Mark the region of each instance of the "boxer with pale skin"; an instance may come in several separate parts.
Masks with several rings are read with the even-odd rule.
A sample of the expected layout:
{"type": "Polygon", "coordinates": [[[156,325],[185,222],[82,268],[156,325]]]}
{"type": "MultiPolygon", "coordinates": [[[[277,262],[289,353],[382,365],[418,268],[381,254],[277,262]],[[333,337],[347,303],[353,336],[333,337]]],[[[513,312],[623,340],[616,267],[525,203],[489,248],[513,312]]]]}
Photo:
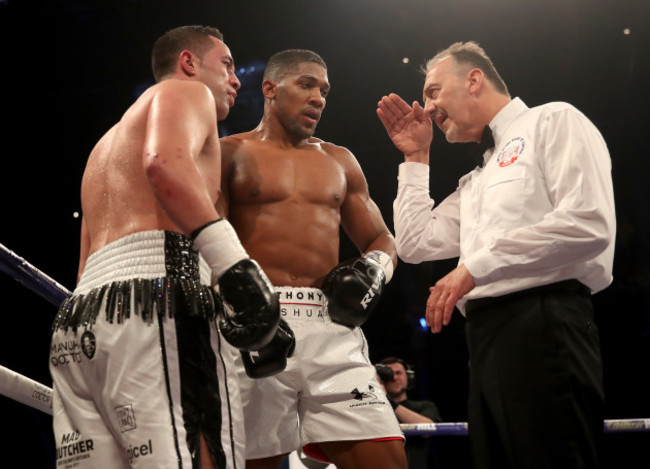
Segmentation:
{"type": "Polygon", "coordinates": [[[72,296],[61,305],[53,327],[50,366],[53,382],[53,421],[58,467],[173,467],[234,468],[243,465],[243,425],[237,383],[232,377],[234,352],[224,340],[239,348],[257,348],[270,342],[279,321],[278,303],[268,280],[242,247],[232,229],[214,207],[220,190],[221,156],[217,123],[227,116],[241,84],[234,73],[234,59],[216,27],[186,26],[167,31],[153,44],[152,67],[157,83],[144,92],[92,149],[82,178],[81,197],[83,214],[78,284],[72,296]],[[84,341],[93,345],[75,364],[61,359],[63,351],[84,341]],[[211,289],[218,283],[222,288],[221,296],[215,296],[211,289]],[[238,289],[246,291],[247,295],[232,295],[238,289]]]}

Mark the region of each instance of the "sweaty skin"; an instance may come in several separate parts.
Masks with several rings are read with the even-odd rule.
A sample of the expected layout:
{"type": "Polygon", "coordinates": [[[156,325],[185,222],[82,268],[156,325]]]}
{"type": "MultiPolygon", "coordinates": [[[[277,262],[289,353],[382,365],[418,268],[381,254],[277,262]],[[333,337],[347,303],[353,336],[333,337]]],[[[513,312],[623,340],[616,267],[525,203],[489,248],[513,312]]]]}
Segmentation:
{"type": "MultiPolygon", "coordinates": [[[[344,148],[312,137],[325,106],[326,97],[330,88],[326,69],[319,64],[306,62],[277,80],[265,79],[262,86],[265,99],[264,115],[258,127],[252,131],[222,138],[222,190],[217,206],[219,213],[227,215],[249,255],[258,262],[275,286],[306,287],[321,288],[324,278],[339,262],[340,233],[341,227],[361,253],[377,249],[387,253],[396,265],[394,240],[369,192],[361,167],[352,153],[344,148]]],[[[339,468],[381,467],[390,468],[407,467],[401,439],[383,442],[369,441],[336,441],[322,442],[318,445],[339,468]]],[[[282,454],[265,458],[247,460],[246,469],[275,469],[280,467],[282,454]]]]}
{"type": "Polygon", "coordinates": [[[83,270],[87,257],[107,244],[132,233],[147,230],[171,230],[189,235],[192,230],[219,217],[214,204],[219,194],[220,178],[220,152],[217,121],[225,118],[234,103],[234,97],[240,84],[234,74],[234,63],[228,47],[221,41],[213,37],[214,47],[208,51],[202,61],[186,51],[181,54],[177,71],[174,75],[147,89],[125,113],[119,122],[102,137],[90,154],[82,180],[81,199],[83,213],[79,275],[83,270]]]}
{"type": "MultiPolygon", "coordinates": [[[[234,62],[227,46],[220,39],[212,38],[213,47],[206,52],[202,59],[187,50],[180,53],[175,72],[145,91],[96,145],[89,156],[82,180],[81,197],[83,215],[78,280],[84,269],[88,256],[110,243],[130,234],[150,230],[169,230],[189,235],[193,230],[220,217],[214,206],[219,194],[221,174],[219,137],[216,122],[225,118],[233,104],[240,84],[234,73],[234,62]]],[[[201,466],[207,469],[214,467],[202,433],[200,439],[201,466]]]]}
{"type": "MultiPolygon", "coordinates": [[[[155,229],[167,229],[179,231],[178,227],[162,209],[150,187],[145,168],[157,159],[163,164],[173,164],[174,159],[192,158],[178,143],[173,150],[165,148],[163,139],[170,139],[160,131],[156,137],[147,130],[149,115],[158,113],[166,94],[180,93],[180,88],[195,87],[197,95],[209,99],[208,90],[202,84],[169,80],[153,87],[140,97],[125,114],[121,121],[104,136],[92,151],[82,181],[82,200],[85,224],[91,235],[90,253],[94,252],[108,243],[134,232],[155,229]]],[[[197,152],[196,164],[201,167],[201,174],[212,183],[205,186],[206,194],[213,201],[218,196],[219,160],[219,148],[215,114],[213,110],[210,129],[204,124],[197,127],[195,138],[202,140],[203,133],[207,135],[205,142],[198,142],[194,145],[197,152]]],[[[175,195],[173,186],[167,185],[164,189],[170,197],[175,195]]],[[[187,174],[187,179],[198,174],[187,174]]],[[[172,126],[165,126],[173,132],[172,126]]]]}
{"type": "Polygon", "coordinates": [[[312,137],[323,111],[330,86],[325,68],[316,63],[302,63],[295,72],[286,75],[278,81],[264,80],[263,91],[266,100],[263,120],[253,131],[222,138],[222,192],[216,209],[229,218],[246,250],[262,267],[275,286],[312,287],[320,288],[325,277],[339,262],[340,227],[344,229],[349,238],[362,253],[377,249],[388,253],[396,264],[394,239],[385,224],[378,208],[370,197],[365,177],[357,160],[348,149],[312,137]]]}
{"type": "MultiPolygon", "coordinates": [[[[379,210],[369,197],[367,185],[357,161],[348,150],[312,137],[297,148],[292,146],[279,146],[274,142],[263,139],[261,132],[254,131],[222,139],[224,182],[224,199],[228,197],[228,216],[250,256],[259,262],[275,286],[320,287],[326,275],[339,261],[339,227],[341,223],[359,250],[382,249],[391,253],[390,235],[386,229],[379,210]]],[[[219,207],[220,214],[227,211],[219,207]]]]}

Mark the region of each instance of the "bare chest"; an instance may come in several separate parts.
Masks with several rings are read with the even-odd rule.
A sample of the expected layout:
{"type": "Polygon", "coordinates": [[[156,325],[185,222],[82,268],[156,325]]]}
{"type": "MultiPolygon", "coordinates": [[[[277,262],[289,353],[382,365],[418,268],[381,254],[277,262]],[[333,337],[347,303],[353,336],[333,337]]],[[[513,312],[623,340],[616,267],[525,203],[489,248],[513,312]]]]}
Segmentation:
{"type": "Polygon", "coordinates": [[[242,204],[265,204],[283,202],[314,204],[339,207],[343,200],[346,190],[346,180],[345,171],[341,164],[329,155],[318,152],[293,150],[284,152],[276,150],[271,152],[243,155],[236,162],[230,188],[231,201],[242,204]]]}

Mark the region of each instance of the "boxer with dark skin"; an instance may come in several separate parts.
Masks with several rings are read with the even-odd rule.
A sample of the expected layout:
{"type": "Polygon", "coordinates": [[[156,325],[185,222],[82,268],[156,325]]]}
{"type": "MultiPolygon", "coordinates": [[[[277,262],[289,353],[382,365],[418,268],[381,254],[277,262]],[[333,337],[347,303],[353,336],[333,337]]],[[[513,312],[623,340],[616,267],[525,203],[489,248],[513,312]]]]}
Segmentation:
{"type": "MultiPolygon", "coordinates": [[[[218,211],[228,217],[248,253],[260,264],[274,286],[307,287],[321,288],[327,275],[339,263],[340,227],[362,254],[377,250],[386,253],[392,264],[396,264],[394,241],[377,206],[370,197],[367,183],[359,163],[349,150],[313,136],[325,106],[330,87],[326,68],[319,56],[313,59],[308,56],[295,60],[292,66],[267,71],[262,87],[265,100],[264,116],[255,130],[222,138],[222,192],[217,205],[218,211]]],[[[374,442],[360,434],[357,439],[342,441],[336,433],[317,442],[324,454],[339,468],[406,468],[406,461],[402,438],[374,442]]],[[[247,458],[247,468],[279,468],[286,451],[266,457],[247,458]]],[[[296,337],[298,345],[295,353],[300,354],[300,337],[296,337]]]]}

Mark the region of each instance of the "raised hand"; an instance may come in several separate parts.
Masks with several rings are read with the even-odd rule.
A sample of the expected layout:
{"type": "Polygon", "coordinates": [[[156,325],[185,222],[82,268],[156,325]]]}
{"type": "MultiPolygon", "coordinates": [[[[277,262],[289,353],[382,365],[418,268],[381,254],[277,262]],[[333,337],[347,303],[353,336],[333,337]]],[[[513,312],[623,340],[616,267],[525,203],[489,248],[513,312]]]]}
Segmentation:
{"type": "Polygon", "coordinates": [[[377,115],[387,131],[389,136],[397,148],[404,153],[406,161],[415,161],[429,164],[429,149],[433,136],[433,129],[431,120],[426,116],[423,109],[416,100],[411,107],[400,97],[394,93],[384,97],[378,102],[377,115]]]}

